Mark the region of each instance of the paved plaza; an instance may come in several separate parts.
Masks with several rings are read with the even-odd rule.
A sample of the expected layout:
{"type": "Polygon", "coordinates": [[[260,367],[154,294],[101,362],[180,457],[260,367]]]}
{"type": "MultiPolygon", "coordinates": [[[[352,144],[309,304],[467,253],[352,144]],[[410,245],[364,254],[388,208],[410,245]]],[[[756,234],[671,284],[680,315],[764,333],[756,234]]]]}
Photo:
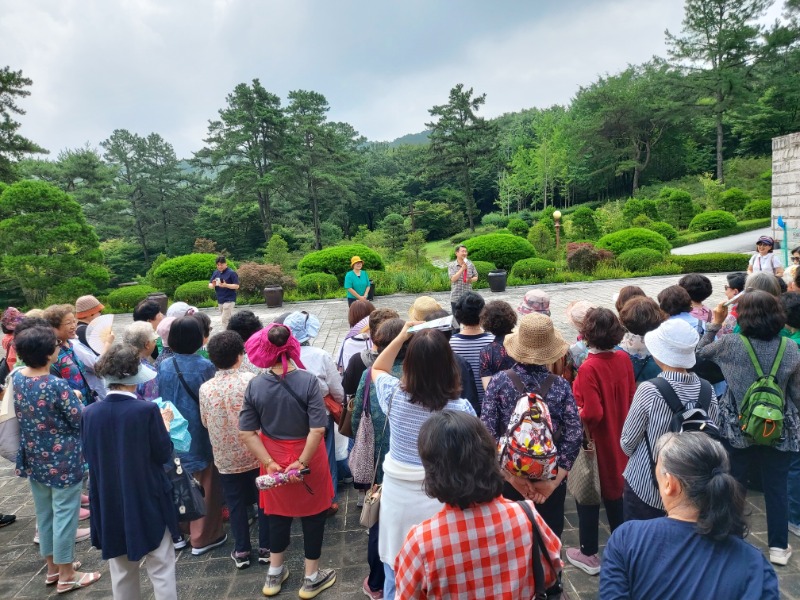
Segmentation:
{"type": "MultiPolygon", "coordinates": [[[[12,465],[0,458],[0,512],[18,515],[16,523],[0,530],[0,599],[56,597],[55,589],[44,586],[45,569],[37,547],[32,542],[34,531],[34,508],[27,481],[14,476],[12,465]]],[[[200,598],[207,600],[259,598],[268,567],[253,564],[249,569],[237,572],[229,556],[233,546],[230,539],[226,545],[200,557],[193,557],[187,549],[177,553],[178,590],[180,599],[200,598]]],[[[328,521],[320,566],[337,569],[337,583],[319,598],[336,599],[364,598],[360,588],[368,570],[366,564],[367,532],[360,524],[355,491],[340,488],[340,511],[328,521]]],[[[652,298],[662,289],[677,282],[678,276],[536,286],[550,294],[554,322],[568,341],[574,341],[576,333],[563,316],[566,306],[571,300],[584,299],[613,308],[612,295],[623,285],[639,285],[652,298]]],[[[347,305],[345,299],[287,304],[279,309],[268,309],[263,305],[248,306],[266,322],[288,310],[306,310],[320,317],[322,328],[315,344],[333,353],[348,329],[346,317],[347,305]]],[[[71,593],[71,598],[111,598],[111,583],[107,565],[88,541],[76,546],[76,558],[83,562],[82,571],[99,570],[104,575],[99,582],[86,589],[71,593]]],[[[290,576],[278,598],[296,597],[300,586],[303,566],[301,533],[297,522],[287,554],[290,576]]],[[[598,577],[588,577],[568,564],[565,568],[565,586],[570,598],[585,600],[597,598],[598,577]]],[[[759,493],[749,492],[748,497],[751,513],[749,541],[766,553],[766,524],[763,499],[759,493]]],[[[796,555],[786,567],[775,567],[780,578],[782,598],[800,599],[800,556],[796,555]]],[[[578,545],[577,517],[573,500],[568,497],[563,541],[565,546],[578,545]]],[[[375,306],[392,307],[405,317],[415,295],[394,295],[376,298],[375,306]]],[[[503,293],[480,292],[488,299],[506,300],[516,306],[530,286],[509,289],[503,293]]],[[[710,275],[715,291],[707,303],[710,307],[723,299],[724,275],[710,275]]],[[[119,333],[131,320],[131,315],[117,315],[114,328],[119,333]]],[[[432,294],[444,307],[449,307],[449,293],[432,294]]],[[[601,546],[608,537],[607,527],[601,517],[601,546]]],[[[215,330],[221,326],[215,311],[209,310],[215,330]]],[[[144,581],[145,598],[152,598],[151,585],[144,581]]],[[[255,527],[250,531],[256,548],[257,534],[255,527]]]]}

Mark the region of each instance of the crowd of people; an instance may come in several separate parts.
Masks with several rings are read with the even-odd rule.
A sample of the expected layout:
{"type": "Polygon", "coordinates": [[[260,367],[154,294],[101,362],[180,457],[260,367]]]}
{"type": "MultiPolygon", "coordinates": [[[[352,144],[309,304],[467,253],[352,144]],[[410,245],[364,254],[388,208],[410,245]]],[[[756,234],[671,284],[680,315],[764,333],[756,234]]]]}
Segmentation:
{"type": "MultiPolygon", "coordinates": [[[[357,256],[348,280],[348,331],[334,355],[312,345],[322,326],[317,315],[293,310],[265,324],[249,310],[234,311],[231,296],[219,298],[225,330],[213,333],[209,316],[184,303],[173,303],[165,315],[153,299],[140,303],[123,335],[106,337],[101,348],[87,340],[87,327],[105,308],[93,295],[25,314],[10,306],[3,314],[6,383],[0,419],[0,450],[30,484],[37,520],[36,541],[47,566],[45,583],[64,593],[93,585],[101,573],[80,571],[74,543],[89,539],[108,562],[114,598],[138,598],[142,558],[157,600],[177,598],[175,549],[187,548],[197,557],[229,543],[234,569],[267,564],[263,595],[279,595],[290,576],[286,558],[293,519],[300,519],[305,562],[298,596],[312,599],[336,583],[336,570],[319,567],[327,518],[338,512],[337,489],[352,482],[365,516],[379,498],[371,521],[362,592],[372,599],[461,597],[522,598],[563,596],[561,556],[589,575],[598,575],[601,598],[779,597],[774,565],[786,565],[792,554],[788,534],[800,535],[800,269],[800,247],[792,251],[794,266],[769,273],[775,259],[755,260],[754,272],[728,274],[724,304],[704,306],[714,289],[706,276],[691,273],[650,299],[638,286],[624,286],[614,299],[615,311],[578,298],[562,316],[579,331],[574,341],[559,334],[547,293],[530,289],[517,305],[485,298],[471,289],[477,274],[460,246],[450,267],[452,315],[429,295],[415,298],[405,320],[395,309],[377,308],[367,299],[370,283],[357,256]],[[744,496],[753,484],[764,490],[769,558],[748,543],[744,496]],[[592,487],[597,497],[575,495],[580,545],[562,549],[565,506],[571,485],[592,487]],[[771,410],[753,429],[741,416],[755,392],[771,410]],[[193,502],[173,492],[182,473],[203,491],[193,502]],[[612,534],[601,557],[598,528],[602,503],[612,534]],[[529,432],[514,460],[507,454],[522,430],[529,432]],[[258,547],[253,547],[249,530],[257,522],[258,547]]],[[[238,285],[224,267],[214,273],[209,286],[238,285]]],[[[14,515],[0,515],[0,526],[12,525],[14,515]]]]}

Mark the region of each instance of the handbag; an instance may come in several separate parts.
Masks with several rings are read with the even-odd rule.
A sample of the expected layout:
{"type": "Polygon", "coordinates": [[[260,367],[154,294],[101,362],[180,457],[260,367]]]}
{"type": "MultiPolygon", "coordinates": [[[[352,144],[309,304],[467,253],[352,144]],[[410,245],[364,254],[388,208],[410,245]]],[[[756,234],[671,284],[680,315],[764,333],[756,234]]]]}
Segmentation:
{"type": "Polygon", "coordinates": [[[172,484],[173,503],[177,512],[177,521],[182,522],[193,521],[206,515],[206,509],[204,497],[204,490],[197,480],[183,468],[179,457],[173,456],[172,461],[164,467],[168,478],[172,484]]]}
{"type": "Polygon", "coordinates": [[[323,397],[326,408],[337,424],[342,419],[343,406],[340,402],[336,401],[332,395],[328,394],[323,397]]]}
{"type": "Polygon", "coordinates": [[[577,457],[567,477],[567,489],[580,505],[597,505],[601,504],[600,481],[595,444],[584,427],[584,437],[577,457]]]}
{"type": "MultiPolygon", "coordinates": [[[[345,404],[340,421],[338,422],[339,432],[343,435],[350,438],[355,438],[356,432],[353,431],[352,424],[352,417],[354,409],[354,397],[350,397],[345,404]]],[[[371,368],[367,366],[366,377],[364,383],[364,403],[366,404],[369,400],[369,393],[371,382],[371,368]]]]}
{"type": "Polygon", "coordinates": [[[553,564],[532,511],[526,501],[520,501],[516,503],[523,509],[531,524],[532,528],[532,565],[534,577],[534,593],[533,600],[545,600],[549,598],[557,598],[566,599],[561,581],[562,568],[558,565],[553,564]],[[556,585],[548,589],[545,588],[545,577],[542,557],[544,557],[551,569],[556,575],[556,585]]]}
{"type": "MultiPolygon", "coordinates": [[[[378,522],[380,509],[380,501],[382,493],[382,485],[377,485],[377,475],[380,464],[380,460],[376,460],[375,463],[371,489],[367,492],[360,517],[360,524],[365,527],[370,528],[378,522]]],[[[386,418],[382,432],[381,443],[379,450],[378,457],[381,455],[390,413],[395,391],[390,398],[386,418]]]]}
{"type": "Polygon", "coordinates": [[[360,484],[374,483],[375,451],[374,427],[371,416],[369,397],[369,388],[365,386],[365,398],[362,409],[362,417],[356,435],[354,444],[349,456],[348,463],[354,482],[360,484]]]}

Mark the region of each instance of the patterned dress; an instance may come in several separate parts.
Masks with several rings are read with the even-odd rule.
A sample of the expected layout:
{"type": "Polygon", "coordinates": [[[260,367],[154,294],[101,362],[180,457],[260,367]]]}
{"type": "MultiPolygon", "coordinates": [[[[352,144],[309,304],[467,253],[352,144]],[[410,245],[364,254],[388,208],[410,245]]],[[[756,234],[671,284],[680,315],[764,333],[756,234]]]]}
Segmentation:
{"type": "Polygon", "coordinates": [[[65,343],[67,344],[59,346],[59,352],[57,360],[52,365],[51,370],[53,374],[58,374],[72,389],[81,393],[81,400],[85,406],[92,401],[91,390],[85,377],[84,378],[85,367],[75,353],[70,342],[65,343]]]}

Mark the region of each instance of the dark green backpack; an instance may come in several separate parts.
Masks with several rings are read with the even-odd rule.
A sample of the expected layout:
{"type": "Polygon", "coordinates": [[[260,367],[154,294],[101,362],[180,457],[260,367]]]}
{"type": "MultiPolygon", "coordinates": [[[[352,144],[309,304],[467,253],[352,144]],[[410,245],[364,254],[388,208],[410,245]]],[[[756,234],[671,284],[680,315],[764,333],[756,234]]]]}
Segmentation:
{"type": "Polygon", "coordinates": [[[778,351],[769,374],[765,375],[757,358],[750,342],[745,336],[740,335],[757,374],[757,378],[748,388],[741,403],[739,413],[739,422],[741,429],[745,435],[753,444],[769,446],[777,443],[783,435],[784,408],[785,404],[783,391],[777,383],[775,378],[785,351],[787,340],[782,337],[778,351]]]}

